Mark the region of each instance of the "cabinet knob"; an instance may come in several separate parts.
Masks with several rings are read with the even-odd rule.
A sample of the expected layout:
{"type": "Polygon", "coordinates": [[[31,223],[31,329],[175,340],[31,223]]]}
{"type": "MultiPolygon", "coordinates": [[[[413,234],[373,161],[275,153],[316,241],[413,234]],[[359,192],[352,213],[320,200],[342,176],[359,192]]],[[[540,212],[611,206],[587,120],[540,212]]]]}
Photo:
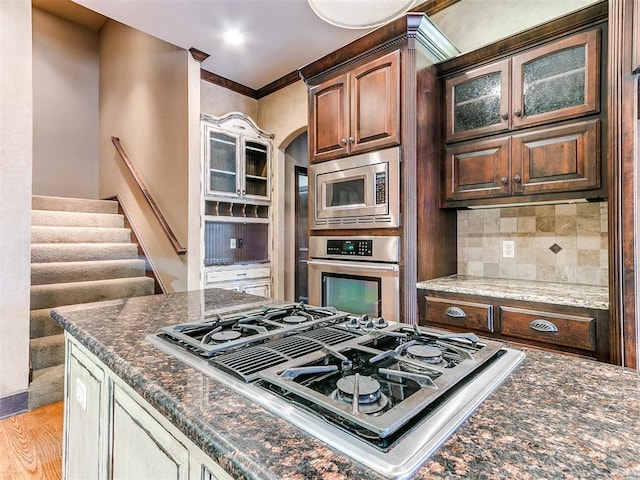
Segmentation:
{"type": "Polygon", "coordinates": [[[501,116],[501,117],[503,120],[507,120],[509,118],[509,114],[507,113],[503,113],[501,116]]]}
{"type": "Polygon", "coordinates": [[[241,195],[241,190],[239,189],[236,190],[237,195],[241,195]]]}
{"type": "Polygon", "coordinates": [[[349,136],[349,141],[350,143],[354,143],[355,142],[355,138],[351,136],[350,138],[349,136]]]}
{"type": "Polygon", "coordinates": [[[515,175],[513,179],[516,183],[520,183],[522,179],[520,175],[515,175]]]}
{"type": "Polygon", "coordinates": [[[342,145],[346,145],[347,141],[347,139],[346,138],[342,138],[340,141],[340,142],[342,145]]]}
{"type": "Polygon", "coordinates": [[[242,195],[246,195],[246,189],[242,189],[241,193],[242,195]]]}
{"type": "Polygon", "coordinates": [[[515,111],[514,112],[514,116],[518,117],[519,119],[522,115],[522,111],[519,109],[515,111]]]}
{"type": "Polygon", "coordinates": [[[508,183],[508,178],[505,176],[501,177],[501,180],[500,180],[503,185],[507,185],[508,183]]]}

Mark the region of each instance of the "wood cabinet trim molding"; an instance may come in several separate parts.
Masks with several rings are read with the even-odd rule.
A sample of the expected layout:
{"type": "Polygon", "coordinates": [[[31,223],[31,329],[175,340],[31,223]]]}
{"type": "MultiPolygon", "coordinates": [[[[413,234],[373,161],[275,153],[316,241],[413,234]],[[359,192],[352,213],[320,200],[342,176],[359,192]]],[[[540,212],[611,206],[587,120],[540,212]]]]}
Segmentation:
{"type": "Polygon", "coordinates": [[[634,100],[638,95],[638,81],[629,69],[632,59],[633,19],[632,15],[635,0],[609,0],[609,27],[608,72],[609,84],[608,107],[609,111],[608,132],[609,224],[609,278],[611,326],[611,353],[613,362],[634,369],[640,369],[640,320],[637,303],[637,291],[638,287],[637,266],[640,253],[638,248],[636,216],[640,201],[635,192],[635,183],[638,172],[635,156],[638,142],[636,127],[639,105],[634,100]]]}

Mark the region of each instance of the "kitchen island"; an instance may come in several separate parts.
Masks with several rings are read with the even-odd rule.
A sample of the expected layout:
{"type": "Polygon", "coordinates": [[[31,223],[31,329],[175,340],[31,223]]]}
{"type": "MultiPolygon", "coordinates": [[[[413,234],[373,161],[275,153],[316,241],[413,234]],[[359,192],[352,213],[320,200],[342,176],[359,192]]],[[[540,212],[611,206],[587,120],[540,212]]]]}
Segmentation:
{"type": "MultiPolygon", "coordinates": [[[[204,311],[265,302],[261,298],[215,289],[203,291],[153,296],[54,309],[52,316],[65,329],[70,340],[117,377],[115,393],[124,388],[140,398],[162,422],[168,424],[192,443],[211,461],[234,478],[279,479],[376,479],[381,477],[284,420],[270,413],[221,384],[151,345],[144,337],[158,332],[162,326],[199,320],[204,311]]],[[[533,478],[640,479],[640,373],[587,359],[528,348],[524,362],[419,470],[415,479],[461,478],[522,479],[533,478]]],[[[64,408],[83,401],[84,412],[91,401],[74,391],[64,408]]],[[[199,478],[197,468],[190,468],[184,478],[199,478]]],[[[84,416],[64,416],[72,423],[82,422],[84,416]]],[[[74,451],[65,447],[65,456],[74,456],[74,451]]],[[[66,426],[65,438],[72,428],[66,426]]],[[[100,413],[108,418],[111,412],[100,413]]]]}

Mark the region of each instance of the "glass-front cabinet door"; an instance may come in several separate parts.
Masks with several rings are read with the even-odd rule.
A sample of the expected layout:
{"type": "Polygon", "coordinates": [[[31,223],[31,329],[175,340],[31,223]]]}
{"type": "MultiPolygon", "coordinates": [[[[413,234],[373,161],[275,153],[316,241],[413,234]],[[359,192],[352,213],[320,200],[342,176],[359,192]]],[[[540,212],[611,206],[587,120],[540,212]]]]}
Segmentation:
{"type": "Polygon", "coordinates": [[[207,195],[214,195],[218,194],[235,196],[241,193],[238,183],[238,144],[241,137],[234,135],[213,130],[209,130],[207,165],[207,195]]]}
{"type": "Polygon", "coordinates": [[[244,185],[241,192],[243,196],[265,199],[269,197],[269,166],[270,146],[268,142],[261,142],[257,140],[253,140],[245,139],[244,150],[244,185]]]}
{"type": "Polygon", "coordinates": [[[447,123],[447,141],[455,141],[505,130],[509,129],[509,60],[505,60],[475,69],[450,79],[446,81],[447,123]]]}
{"type": "Polygon", "coordinates": [[[250,118],[242,114],[233,112],[223,117],[214,117],[203,114],[202,132],[204,140],[203,145],[204,196],[207,201],[221,200],[227,202],[267,204],[270,198],[270,166],[272,142],[273,136],[258,129],[250,118]]]}
{"type": "Polygon", "coordinates": [[[599,111],[600,34],[600,30],[592,30],[560,40],[513,57],[512,62],[513,91],[512,96],[512,127],[515,128],[571,118],[599,111]]]}

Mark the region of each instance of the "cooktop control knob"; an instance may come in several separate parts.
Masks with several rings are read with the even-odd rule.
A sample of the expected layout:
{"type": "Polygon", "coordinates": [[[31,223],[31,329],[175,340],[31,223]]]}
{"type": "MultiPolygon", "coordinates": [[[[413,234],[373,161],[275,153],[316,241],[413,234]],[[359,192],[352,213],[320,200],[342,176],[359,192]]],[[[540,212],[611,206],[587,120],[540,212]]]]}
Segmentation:
{"type": "Polygon", "coordinates": [[[349,318],[346,325],[350,328],[358,328],[360,324],[360,323],[357,317],[349,317],[349,318]]]}
{"type": "Polygon", "coordinates": [[[375,322],[375,327],[378,328],[384,328],[388,326],[388,322],[382,317],[379,317],[375,322]]]}

